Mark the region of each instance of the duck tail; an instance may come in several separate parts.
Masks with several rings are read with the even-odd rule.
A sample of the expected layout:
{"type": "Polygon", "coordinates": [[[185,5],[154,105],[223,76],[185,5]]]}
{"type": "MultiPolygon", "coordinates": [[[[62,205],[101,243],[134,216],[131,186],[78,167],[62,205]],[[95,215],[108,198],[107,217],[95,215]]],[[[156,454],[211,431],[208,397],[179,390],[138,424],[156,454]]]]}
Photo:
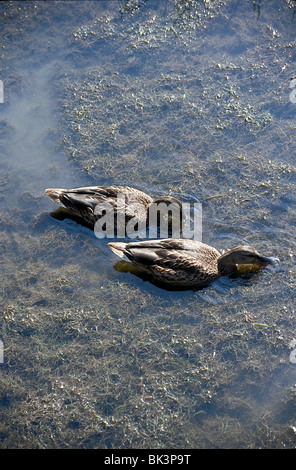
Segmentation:
{"type": "Polygon", "coordinates": [[[65,189],[53,188],[49,188],[45,190],[45,192],[50,198],[51,199],[58,204],[61,203],[61,198],[66,190],[65,189]]]}
{"type": "Polygon", "coordinates": [[[123,258],[125,254],[125,250],[127,245],[126,243],[116,242],[110,242],[112,243],[108,243],[108,244],[110,248],[115,254],[121,258],[123,258]]]}

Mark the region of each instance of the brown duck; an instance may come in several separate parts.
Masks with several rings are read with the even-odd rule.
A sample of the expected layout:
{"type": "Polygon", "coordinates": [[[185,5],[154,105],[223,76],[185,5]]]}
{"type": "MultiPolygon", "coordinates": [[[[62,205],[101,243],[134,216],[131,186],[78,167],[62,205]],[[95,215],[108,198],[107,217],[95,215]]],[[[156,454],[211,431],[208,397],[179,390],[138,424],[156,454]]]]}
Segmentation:
{"type": "Polygon", "coordinates": [[[135,217],[135,211],[132,207],[133,204],[141,204],[146,210],[136,215],[139,221],[143,218],[146,223],[148,223],[148,218],[149,208],[151,204],[165,202],[166,204],[175,203],[181,208],[181,204],[179,200],[172,196],[167,196],[159,197],[153,200],[150,196],[139,190],[128,186],[91,186],[72,189],[49,188],[45,190],[46,194],[56,203],[65,207],[69,213],[81,219],[89,226],[94,227],[95,223],[101,216],[96,213],[96,209],[99,204],[106,203],[110,204],[114,208],[115,217],[114,224],[116,229],[117,216],[120,213],[125,215],[125,224],[135,217]]]}
{"type": "Polygon", "coordinates": [[[136,268],[149,274],[156,281],[174,286],[194,286],[206,284],[220,277],[234,273],[239,265],[251,265],[259,267],[265,266],[273,263],[275,259],[262,256],[253,248],[249,246],[239,246],[222,254],[213,247],[197,241],[184,239],[163,239],[159,240],[153,240],[127,243],[113,242],[108,244],[112,251],[120,257],[126,257],[136,268]]]}

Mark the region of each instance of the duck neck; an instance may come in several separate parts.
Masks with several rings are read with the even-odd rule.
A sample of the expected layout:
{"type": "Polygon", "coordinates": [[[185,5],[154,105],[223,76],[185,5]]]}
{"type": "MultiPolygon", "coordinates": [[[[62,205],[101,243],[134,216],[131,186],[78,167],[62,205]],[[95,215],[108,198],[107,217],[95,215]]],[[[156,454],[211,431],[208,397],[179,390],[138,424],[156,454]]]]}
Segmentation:
{"type": "Polygon", "coordinates": [[[232,273],[236,270],[236,263],[233,256],[233,253],[229,252],[224,253],[226,254],[221,255],[218,259],[218,271],[220,275],[228,275],[232,273]]]}

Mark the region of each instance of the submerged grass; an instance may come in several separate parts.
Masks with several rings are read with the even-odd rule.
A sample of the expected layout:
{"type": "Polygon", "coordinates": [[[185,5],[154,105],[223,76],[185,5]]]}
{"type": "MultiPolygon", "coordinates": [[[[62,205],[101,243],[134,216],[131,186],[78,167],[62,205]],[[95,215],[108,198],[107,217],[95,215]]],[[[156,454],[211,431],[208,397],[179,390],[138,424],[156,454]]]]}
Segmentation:
{"type": "MultiPolygon", "coordinates": [[[[154,195],[169,191],[183,198],[203,201],[204,240],[222,250],[243,243],[254,245],[259,251],[281,258],[281,269],[219,280],[207,288],[185,292],[166,292],[128,272],[119,272],[111,266],[116,263],[104,240],[98,241],[90,231],[50,218],[44,198],[25,191],[28,176],[3,165],[3,177],[0,181],[1,223],[1,339],[4,345],[4,364],[0,365],[0,448],[270,448],[295,447],[295,365],[288,360],[295,333],[294,198],[295,185],[293,105],[288,102],[288,81],[291,73],[292,47],[289,22],[292,10],[287,3],[266,8],[260,22],[244,21],[252,2],[153,2],[115,2],[76,2],[79,20],[70,17],[65,34],[67,45],[62,55],[63,63],[54,63],[61,127],[51,134],[60,147],[95,184],[113,183],[134,185],[154,195]],[[25,190],[21,200],[11,201],[9,193],[16,183],[25,190]]],[[[37,9],[22,2],[8,7],[15,25],[22,23],[21,14],[27,14],[26,39],[32,49],[34,40],[28,33],[42,17],[49,29],[69,11],[66,4],[37,3],[37,9]]],[[[40,47],[47,60],[53,60],[47,48],[48,37],[42,32],[40,47]]]]}
{"type": "MultiPolygon", "coordinates": [[[[274,446],[267,436],[268,425],[276,447],[282,438],[285,443],[292,432],[284,424],[279,427],[279,436],[275,440],[270,402],[274,392],[269,388],[272,378],[277,383],[278,375],[294,373],[287,359],[289,352],[287,343],[293,324],[292,302],[273,314],[279,303],[266,290],[266,284],[273,282],[268,274],[254,283],[231,280],[219,286],[195,292],[167,295],[146,283],[136,284],[131,274],[127,280],[118,275],[117,280],[94,273],[74,261],[70,254],[71,240],[63,237],[64,227],[53,227],[36,238],[22,240],[22,250],[35,259],[29,261],[24,271],[24,257],[18,262],[18,252],[13,260],[15,279],[1,279],[6,291],[2,313],[2,338],[5,346],[5,362],[1,371],[1,385],[2,447],[43,448],[81,448],[217,447],[256,447],[253,431],[255,425],[261,441],[266,439],[266,446],[274,446]],[[55,257],[62,250],[63,264],[55,257]],[[258,297],[263,307],[257,309],[258,297]],[[213,434],[214,422],[219,432],[213,434]],[[244,310],[237,310],[238,301],[244,310]]],[[[88,251],[84,245],[83,249],[87,264],[93,255],[93,247],[88,251]]],[[[79,254],[82,234],[78,238],[75,253],[79,254]]],[[[274,295],[280,295],[280,286],[274,295]]]]}

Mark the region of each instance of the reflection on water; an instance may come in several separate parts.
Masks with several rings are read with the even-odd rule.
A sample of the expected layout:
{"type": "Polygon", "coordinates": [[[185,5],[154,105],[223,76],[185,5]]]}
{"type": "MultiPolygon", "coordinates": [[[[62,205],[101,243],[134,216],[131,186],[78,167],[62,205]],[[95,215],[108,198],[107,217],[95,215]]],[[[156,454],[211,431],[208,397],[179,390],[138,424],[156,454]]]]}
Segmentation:
{"type": "Polygon", "coordinates": [[[295,105],[289,101],[289,80],[295,74],[294,27],[295,4],[282,1],[178,2],[127,1],[123,2],[41,2],[1,2],[0,13],[3,29],[0,47],[4,102],[0,104],[1,331],[5,361],[0,366],[1,448],[156,448],[295,447],[295,365],[289,362],[291,341],[295,338],[295,161],[295,105]],[[49,187],[75,187],[94,184],[130,184],[154,196],[167,193],[203,204],[203,241],[222,251],[240,244],[252,245],[261,252],[281,259],[281,268],[235,277],[223,277],[205,288],[182,291],[164,290],[121,264],[116,264],[105,240],[98,240],[91,230],[57,210],[43,191],[49,187]]]}
{"type": "MultiPolygon", "coordinates": [[[[18,198],[26,190],[38,195],[44,192],[44,187],[49,181],[64,183],[72,180],[74,171],[65,171],[61,166],[62,153],[57,152],[57,135],[58,122],[56,114],[56,103],[53,99],[54,93],[51,84],[54,71],[53,64],[46,65],[37,69],[23,70],[24,65],[20,63],[20,70],[24,75],[25,91],[12,96],[9,102],[1,113],[1,119],[11,131],[7,137],[4,134],[4,149],[7,158],[2,158],[2,165],[12,173],[22,176],[25,180],[25,188],[16,186],[11,194],[11,198],[18,198]]],[[[15,203],[17,199],[9,200],[15,203]]]]}

